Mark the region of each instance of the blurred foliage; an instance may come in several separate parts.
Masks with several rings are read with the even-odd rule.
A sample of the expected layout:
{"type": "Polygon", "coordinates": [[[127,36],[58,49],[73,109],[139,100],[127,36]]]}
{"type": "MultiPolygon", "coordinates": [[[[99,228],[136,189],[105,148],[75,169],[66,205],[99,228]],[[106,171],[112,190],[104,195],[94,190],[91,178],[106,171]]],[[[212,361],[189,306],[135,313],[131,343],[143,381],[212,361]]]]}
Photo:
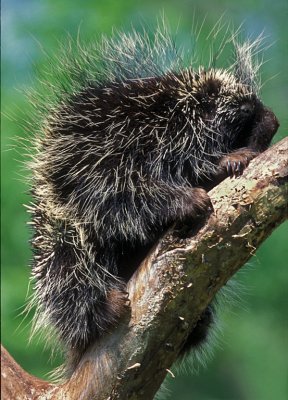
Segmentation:
{"type": "MultiPolygon", "coordinates": [[[[2,229],[2,341],[23,368],[41,378],[60,362],[59,358],[51,359],[49,350],[39,338],[33,339],[29,345],[30,317],[24,318],[23,312],[25,300],[31,291],[28,287],[30,253],[29,244],[30,233],[26,225],[28,217],[23,206],[29,203],[27,172],[23,166],[23,161],[27,160],[26,151],[19,139],[28,136],[23,127],[22,120],[28,117],[28,103],[22,91],[37,86],[35,71],[44,69],[47,58],[46,52],[52,52],[59,47],[59,42],[69,34],[75,38],[80,28],[82,40],[93,40],[103,33],[110,35],[113,28],[129,31],[132,25],[137,29],[143,25],[148,29],[163,12],[173,31],[177,31],[177,41],[189,46],[192,25],[205,19],[203,29],[204,37],[219,19],[232,22],[237,28],[244,20],[243,31],[250,37],[256,37],[264,30],[268,47],[263,58],[267,61],[262,68],[262,79],[265,84],[262,90],[263,101],[273,109],[282,124],[275,142],[287,133],[287,15],[288,9],[286,0],[277,0],[272,3],[265,0],[219,1],[181,0],[160,1],[110,0],[87,1],[5,0],[2,4],[2,30],[3,34],[2,55],[2,229]]],[[[177,372],[174,380],[167,378],[166,387],[171,399],[224,400],[283,400],[287,398],[287,264],[287,225],[281,225],[262,246],[238,276],[242,283],[239,290],[240,304],[232,305],[229,310],[222,311],[223,331],[213,359],[206,368],[200,368],[198,374],[192,373],[188,365],[184,371],[177,372]]],[[[207,46],[207,41],[200,44],[200,48],[207,46]]]]}

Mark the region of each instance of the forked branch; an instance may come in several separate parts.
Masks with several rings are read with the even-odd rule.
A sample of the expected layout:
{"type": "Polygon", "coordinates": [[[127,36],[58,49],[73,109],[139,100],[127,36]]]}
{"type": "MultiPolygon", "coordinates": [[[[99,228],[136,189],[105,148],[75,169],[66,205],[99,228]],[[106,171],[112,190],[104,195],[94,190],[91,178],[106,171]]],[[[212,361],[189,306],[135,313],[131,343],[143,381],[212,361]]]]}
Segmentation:
{"type": "Polygon", "coordinates": [[[4,350],[2,365],[2,394],[4,400],[23,399],[111,400],[122,399],[148,400],[153,398],[178,354],[180,348],[201,314],[209,304],[216,293],[227,281],[255,252],[260,245],[287,216],[288,202],[288,137],[253,160],[241,178],[225,180],[210,192],[214,210],[205,223],[198,227],[191,238],[179,241],[170,230],[153,249],[129,282],[130,313],[113,332],[87,350],[78,368],[68,382],[58,386],[42,381],[24,372],[4,350]]]}

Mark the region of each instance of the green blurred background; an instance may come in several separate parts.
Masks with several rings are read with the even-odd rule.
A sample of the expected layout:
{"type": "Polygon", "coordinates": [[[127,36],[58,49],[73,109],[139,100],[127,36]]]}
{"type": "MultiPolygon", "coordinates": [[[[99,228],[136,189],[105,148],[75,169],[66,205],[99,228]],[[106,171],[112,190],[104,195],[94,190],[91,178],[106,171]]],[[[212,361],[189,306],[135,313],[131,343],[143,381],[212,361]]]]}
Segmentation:
{"type": "MultiPolygon", "coordinates": [[[[287,23],[288,11],[287,0],[197,1],[180,0],[170,1],[104,0],[92,1],[4,0],[2,6],[2,209],[2,341],[23,368],[42,378],[61,361],[58,357],[51,360],[50,352],[39,338],[33,340],[28,345],[30,324],[21,314],[28,290],[30,252],[29,247],[29,232],[26,224],[28,216],[23,205],[29,202],[26,180],[27,173],[21,164],[26,157],[18,139],[27,135],[22,127],[21,119],[28,109],[27,101],[21,89],[36,87],[36,69],[43,69],[48,58],[44,51],[53,52],[58,46],[58,42],[69,34],[76,36],[80,24],[82,39],[91,40],[102,33],[111,34],[112,27],[129,31],[132,23],[137,29],[143,22],[149,27],[164,12],[172,30],[177,32],[177,42],[189,44],[193,15],[200,23],[206,18],[203,38],[223,14],[223,20],[232,22],[237,27],[244,21],[243,32],[253,39],[264,30],[267,44],[272,44],[265,53],[266,62],[262,68],[262,81],[266,83],[262,90],[262,100],[274,110],[280,121],[281,125],[275,141],[279,140],[287,134],[287,96],[288,92],[287,69],[287,23]]],[[[168,398],[180,400],[192,399],[205,400],[283,400],[288,398],[287,385],[288,360],[287,331],[287,240],[287,225],[281,225],[263,245],[237,277],[241,284],[239,292],[240,301],[222,312],[223,327],[221,336],[212,361],[193,375],[188,366],[185,371],[176,372],[176,378],[167,382],[168,398]]]]}

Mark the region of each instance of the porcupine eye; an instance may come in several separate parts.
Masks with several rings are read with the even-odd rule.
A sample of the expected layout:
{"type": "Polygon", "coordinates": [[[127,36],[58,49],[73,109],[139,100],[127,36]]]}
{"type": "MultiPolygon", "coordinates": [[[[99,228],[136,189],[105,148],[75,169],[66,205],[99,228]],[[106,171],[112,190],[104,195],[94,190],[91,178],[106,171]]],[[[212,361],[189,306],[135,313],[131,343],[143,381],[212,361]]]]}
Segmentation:
{"type": "Polygon", "coordinates": [[[238,125],[238,129],[241,130],[246,130],[250,128],[253,123],[256,111],[256,109],[255,105],[253,101],[246,100],[239,104],[235,111],[236,111],[236,120],[238,125]]]}
{"type": "Polygon", "coordinates": [[[253,104],[244,102],[240,107],[240,111],[239,109],[241,116],[243,116],[244,118],[248,118],[252,116],[254,111],[254,107],[253,104]]]}

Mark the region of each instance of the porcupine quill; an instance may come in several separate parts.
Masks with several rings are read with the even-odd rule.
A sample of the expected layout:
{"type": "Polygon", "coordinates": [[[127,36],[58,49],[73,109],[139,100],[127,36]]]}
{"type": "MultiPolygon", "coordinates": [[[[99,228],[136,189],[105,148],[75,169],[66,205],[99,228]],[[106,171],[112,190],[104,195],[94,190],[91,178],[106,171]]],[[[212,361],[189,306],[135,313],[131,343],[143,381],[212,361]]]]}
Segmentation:
{"type": "MultiPolygon", "coordinates": [[[[175,222],[183,224],[207,212],[211,206],[207,190],[226,176],[239,176],[252,158],[267,148],[278,127],[277,117],[259,99],[257,76],[259,65],[254,59],[261,41],[238,43],[235,36],[229,39],[234,48],[234,62],[223,70],[212,65],[186,68],[169,32],[164,28],[159,28],[151,39],[146,33],[119,34],[87,47],[78,46],[75,54],[72,45],[66,48],[66,57],[60,61],[59,82],[42,103],[36,102],[36,108],[41,114],[39,129],[35,135],[34,155],[30,167],[33,173],[32,186],[33,203],[29,207],[32,219],[33,234],[32,245],[34,253],[32,272],[35,289],[36,316],[33,331],[53,326],[69,354],[69,370],[73,371],[86,348],[113,327],[129,306],[127,302],[126,283],[148,251],[166,229],[175,222]]],[[[181,353],[201,345],[213,320],[213,306],[209,306],[192,331],[181,353]]]]}

